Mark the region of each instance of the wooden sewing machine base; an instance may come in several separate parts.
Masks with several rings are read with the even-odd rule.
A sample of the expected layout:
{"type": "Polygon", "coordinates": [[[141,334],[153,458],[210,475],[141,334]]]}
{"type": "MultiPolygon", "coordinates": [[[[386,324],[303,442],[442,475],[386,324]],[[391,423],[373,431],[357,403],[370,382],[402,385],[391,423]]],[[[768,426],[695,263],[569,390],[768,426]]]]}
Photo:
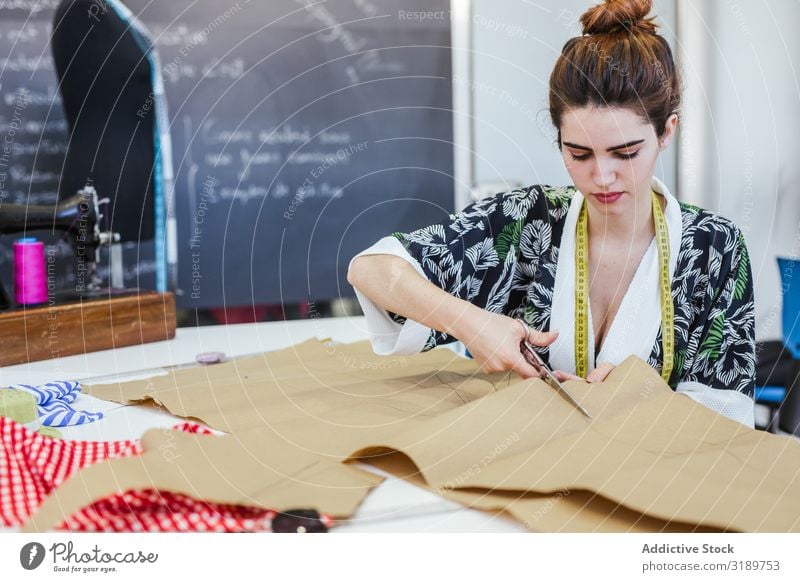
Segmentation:
{"type": "Polygon", "coordinates": [[[69,303],[29,308],[20,308],[0,314],[0,366],[5,366],[171,339],[175,337],[176,325],[175,301],[171,293],[141,292],[133,295],[108,298],[96,298],[69,303]]]}

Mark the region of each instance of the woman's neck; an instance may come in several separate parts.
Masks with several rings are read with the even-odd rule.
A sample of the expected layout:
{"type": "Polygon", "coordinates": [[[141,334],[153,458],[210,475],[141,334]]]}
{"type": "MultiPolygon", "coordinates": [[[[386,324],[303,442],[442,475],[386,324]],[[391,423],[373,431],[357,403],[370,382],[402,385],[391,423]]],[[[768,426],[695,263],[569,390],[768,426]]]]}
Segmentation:
{"type": "Polygon", "coordinates": [[[588,234],[590,240],[602,240],[606,242],[628,244],[639,241],[650,241],[655,234],[655,227],[652,214],[652,197],[648,196],[644,204],[635,204],[633,214],[607,214],[588,204],[588,234]]]}

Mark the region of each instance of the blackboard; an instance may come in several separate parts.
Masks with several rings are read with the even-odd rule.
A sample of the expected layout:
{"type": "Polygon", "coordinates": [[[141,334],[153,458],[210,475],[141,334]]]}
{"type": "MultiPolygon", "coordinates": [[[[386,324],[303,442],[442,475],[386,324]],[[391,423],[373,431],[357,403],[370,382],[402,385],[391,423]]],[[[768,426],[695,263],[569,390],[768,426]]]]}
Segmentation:
{"type": "MultiPolygon", "coordinates": [[[[349,258],[384,235],[442,220],[453,208],[452,102],[449,3],[442,1],[336,0],[286,0],[222,2],[218,0],[129,0],[126,4],[151,31],[159,51],[168,100],[176,181],[175,197],[178,232],[180,306],[186,308],[320,300],[352,295],[345,278],[349,258]]],[[[57,190],[58,170],[66,129],[60,112],[52,63],[47,52],[47,33],[55,2],[17,1],[0,8],[2,124],[13,116],[13,95],[23,87],[33,96],[25,112],[32,124],[28,140],[20,140],[15,164],[40,174],[33,183],[22,173],[11,177],[3,190],[11,201],[48,199],[57,190]],[[27,34],[30,50],[19,50],[27,34]],[[21,25],[14,45],[14,22],[21,25]]],[[[139,278],[150,271],[145,261],[127,274],[139,278]]]]}

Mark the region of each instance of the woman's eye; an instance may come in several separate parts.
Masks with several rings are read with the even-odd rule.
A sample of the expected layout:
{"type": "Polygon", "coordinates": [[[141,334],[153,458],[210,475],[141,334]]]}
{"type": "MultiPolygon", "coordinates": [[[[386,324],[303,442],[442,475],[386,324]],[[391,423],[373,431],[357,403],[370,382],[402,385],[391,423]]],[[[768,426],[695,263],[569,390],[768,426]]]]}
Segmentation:
{"type": "MultiPolygon", "coordinates": [[[[626,160],[631,160],[635,158],[639,155],[639,151],[628,153],[617,153],[613,154],[619,159],[626,160]]],[[[573,152],[569,152],[572,160],[579,161],[584,161],[589,159],[592,155],[591,153],[577,154],[573,152]]]]}

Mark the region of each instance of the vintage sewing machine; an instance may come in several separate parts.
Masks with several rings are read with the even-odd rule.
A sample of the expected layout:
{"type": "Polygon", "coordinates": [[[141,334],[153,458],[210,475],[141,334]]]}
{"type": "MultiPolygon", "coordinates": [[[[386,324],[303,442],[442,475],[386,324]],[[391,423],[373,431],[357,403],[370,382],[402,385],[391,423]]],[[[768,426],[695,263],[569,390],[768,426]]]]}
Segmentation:
{"type": "Polygon", "coordinates": [[[69,289],[48,290],[47,303],[35,306],[17,305],[4,285],[0,281],[0,365],[8,365],[174,338],[176,324],[173,294],[124,288],[122,278],[122,253],[118,233],[101,230],[103,201],[92,186],[86,186],[72,197],[52,206],[0,204],[0,234],[30,233],[37,230],[64,233],[71,241],[75,257],[76,283],[69,289]],[[98,274],[97,267],[102,247],[109,247],[111,267],[110,285],[104,286],[98,274]]]}
{"type": "MultiPolygon", "coordinates": [[[[97,272],[100,248],[119,241],[119,236],[112,232],[101,231],[99,226],[102,218],[98,196],[94,188],[89,185],[73,197],[53,206],[37,205],[0,204],[0,234],[20,234],[38,230],[63,233],[70,238],[76,259],[78,273],[74,290],[59,290],[49,303],[58,304],[83,298],[101,297],[104,293],[97,272]]],[[[0,311],[23,307],[14,303],[10,294],[0,280],[0,311]]],[[[121,284],[112,284],[112,288],[120,288],[121,284]]],[[[126,293],[135,293],[135,289],[126,293]]],[[[125,293],[121,288],[118,292],[125,293]]]]}
{"type": "MultiPolygon", "coordinates": [[[[0,289],[0,366],[169,339],[175,335],[175,303],[172,293],[123,288],[122,243],[154,241],[158,290],[176,289],[176,254],[172,258],[171,284],[167,284],[169,256],[165,236],[172,180],[168,126],[157,123],[158,118],[168,119],[162,86],[154,81],[160,75],[152,37],[135,17],[118,2],[103,0],[62,0],[55,11],[50,42],[63,115],[69,124],[69,138],[63,163],[59,165],[59,204],[48,206],[0,204],[0,234],[59,232],[71,240],[74,257],[55,256],[55,260],[75,262],[75,283],[68,289],[51,289],[50,272],[22,278],[20,289],[29,284],[35,291],[25,305],[16,305],[8,288],[0,289]],[[101,281],[98,272],[102,252],[102,262],[110,265],[109,281],[101,281]],[[102,18],[87,18],[87,13],[102,12],[102,18]],[[46,293],[42,287],[42,278],[48,279],[46,293]]],[[[47,254],[47,270],[54,255],[47,254]]]]}

